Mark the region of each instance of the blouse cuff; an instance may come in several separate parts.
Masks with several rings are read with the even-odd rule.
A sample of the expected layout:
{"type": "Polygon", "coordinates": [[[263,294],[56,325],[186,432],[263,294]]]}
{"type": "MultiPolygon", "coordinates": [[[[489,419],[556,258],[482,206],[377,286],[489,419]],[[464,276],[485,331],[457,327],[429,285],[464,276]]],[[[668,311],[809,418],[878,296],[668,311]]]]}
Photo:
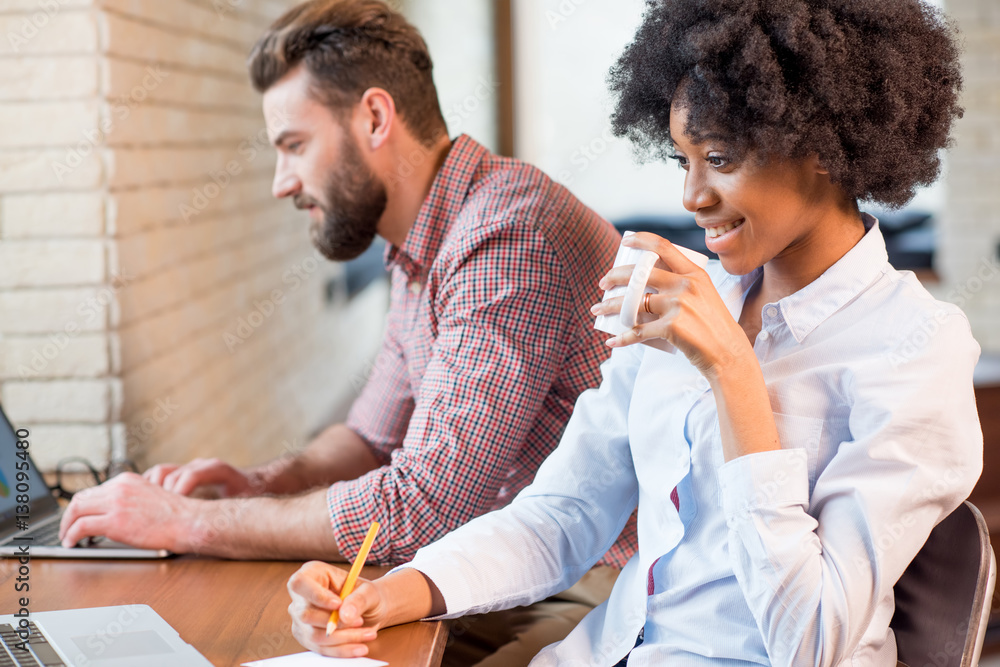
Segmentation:
{"type": "Polygon", "coordinates": [[[721,491],[723,511],[729,526],[760,510],[798,505],[807,506],[809,501],[809,488],[807,454],[803,448],[793,448],[755,453],[742,456],[723,464],[717,471],[721,491]]]}

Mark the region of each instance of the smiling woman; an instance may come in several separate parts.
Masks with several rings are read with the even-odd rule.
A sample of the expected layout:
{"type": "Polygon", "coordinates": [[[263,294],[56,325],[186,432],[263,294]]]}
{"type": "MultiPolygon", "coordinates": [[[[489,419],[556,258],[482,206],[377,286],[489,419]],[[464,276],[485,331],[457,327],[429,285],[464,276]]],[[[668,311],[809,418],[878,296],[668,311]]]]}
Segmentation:
{"type": "Polygon", "coordinates": [[[690,101],[683,90],[671,109],[670,119],[673,130],[673,158],[687,173],[683,198],[684,207],[695,214],[697,224],[706,229],[706,244],[709,250],[717,254],[728,273],[742,275],[768,263],[771,270],[765,273],[766,287],[787,293],[771,295],[780,298],[808,284],[859,241],[865,230],[855,201],[849,198],[814,156],[800,159],[781,159],[776,156],[743,155],[728,141],[714,138],[696,141],[684,130],[690,125],[690,101]],[[774,284],[776,276],[784,278],[785,285],[774,284]]]}
{"type": "MultiPolygon", "coordinates": [[[[934,180],[956,116],[960,76],[954,33],[940,12],[918,0],[649,0],[643,24],[610,75],[618,100],[613,127],[648,154],[672,157],[685,170],[684,207],[693,212],[718,260],[701,269],[663,238],[643,233],[628,236],[622,245],[658,254],[643,307],[656,318],[614,337],[600,388],[582,394],[558,447],[513,504],[471,522],[419,552],[408,566],[347,596],[340,611],[343,627],[315,650],[347,656],[371,629],[432,614],[458,616],[526,604],[566,588],[596,561],[638,507],[639,551],[623,569],[607,604],[595,609],[562,641],[540,652],[534,667],[568,664],[896,665],[893,586],[936,525],[967,497],[982,469],[982,442],[971,378],[980,351],[962,311],[934,300],[913,276],[891,267],[877,219],[859,209],[859,199],[902,206],[918,185],[934,180]],[[682,353],[673,355],[637,343],[664,338],[682,353]],[[908,342],[933,319],[936,331],[915,347],[908,342]]],[[[292,579],[296,626],[302,633],[343,575],[313,563],[292,579]]],[[[628,284],[634,267],[620,266],[600,280],[605,291],[628,284]]],[[[594,316],[618,316],[623,300],[616,296],[592,307],[594,316]]]]}

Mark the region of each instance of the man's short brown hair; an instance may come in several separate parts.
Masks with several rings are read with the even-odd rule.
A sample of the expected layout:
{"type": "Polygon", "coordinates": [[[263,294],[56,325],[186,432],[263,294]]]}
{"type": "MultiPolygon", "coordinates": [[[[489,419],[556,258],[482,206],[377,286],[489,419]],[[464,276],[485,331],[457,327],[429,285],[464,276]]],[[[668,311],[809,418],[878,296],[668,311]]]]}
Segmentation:
{"type": "Polygon", "coordinates": [[[337,112],[359,103],[364,92],[373,87],[383,88],[392,96],[401,119],[418,140],[429,144],[445,133],[446,129],[432,76],[432,62],[425,42],[417,29],[400,14],[380,0],[310,0],[288,11],[275,22],[256,43],[248,60],[252,82],[256,90],[263,93],[302,62],[314,81],[311,87],[315,99],[337,112]]]}

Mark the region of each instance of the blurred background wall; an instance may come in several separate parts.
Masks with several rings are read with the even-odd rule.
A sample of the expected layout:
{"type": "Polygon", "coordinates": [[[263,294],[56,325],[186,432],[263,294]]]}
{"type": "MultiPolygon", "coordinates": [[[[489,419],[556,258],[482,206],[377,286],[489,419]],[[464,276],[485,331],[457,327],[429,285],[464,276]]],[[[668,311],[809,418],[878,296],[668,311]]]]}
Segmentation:
{"type": "Polygon", "coordinates": [[[945,0],[945,9],[956,21],[963,34],[965,50],[963,60],[966,88],[963,100],[967,115],[958,123],[955,146],[948,154],[948,170],[943,181],[943,203],[940,213],[940,233],[935,267],[943,280],[938,296],[960,305],[970,317],[974,333],[986,351],[995,355],[1000,354],[1000,3],[995,0],[945,0]]]}
{"type": "MultiPolygon", "coordinates": [[[[240,464],[261,461],[304,444],[315,431],[343,414],[363,383],[380,334],[388,297],[384,279],[356,282],[357,269],[323,261],[309,245],[306,217],[269,195],[274,156],[265,135],[259,97],[248,84],[244,59],[260,31],[295,2],[288,0],[0,0],[0,402],[16,424],[31,429],[34,453],[43,468],[72,453],[100,462],[127,456],[143,464],[218,455],[240,464]]],[[[430,44],[441,101],[452,135],[466,132],[492,149],[532,161],[614,223],[648,220],[687,224],[680,202],[682,171],[660,164],[636,164],[628,143],[610,136],[606,73],[640,21],[643,0],[396,0],[430,44]]],[[[1000,353],[1000,192],[996,176],[1000,150],[1000,6],[994,0],[947,0],[966,37],[967,109],[942,182],[922,192],[901,221],[920,220],[903,243],[918,244],[928,266],[914,267],[932,292],[964,307],[986,352],[1000,353]]],[[[378,276],[379,248],[365,260],[378,276]]]]}
{"type": "Polygon", "coordinates": [[[275,158],[264,131],[259,97],[248,84],[244,58],[259,33],[293,2],[274,0],[70,0],[48,3],[25,0],[3,0],[0,21],[0,127],[0,399],[14,422],[32,430],[34,454],[43,468],[72,453],[100,463],[127,456],[143,463],[221,454],[243,463],[269,458],[285,447],[297,447],[345,401],[378,339],[386,295],[371,292],[349,304],[335,291],[327,300],[326,281],[343,271],[316,255],[307,237],[307,218],[269,193],[275,158]]]}

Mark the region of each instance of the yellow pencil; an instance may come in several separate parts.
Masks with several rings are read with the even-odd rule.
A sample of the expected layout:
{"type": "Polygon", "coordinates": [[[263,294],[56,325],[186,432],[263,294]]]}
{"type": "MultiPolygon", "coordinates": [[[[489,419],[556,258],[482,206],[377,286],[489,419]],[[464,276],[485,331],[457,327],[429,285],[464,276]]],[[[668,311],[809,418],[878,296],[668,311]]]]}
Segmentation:
{"type": "MultiPolygon", "coordinates": [[[[361,547],[344,583],[340,595],[340,599],[343,600],[351,594],[369,553],[380,527],[379,522],[373,522],[370,527],[361,547]]],[[[337,625],[339,620],[339,615],[337,610],[332,610],[325,634],[328,636],[333,632],[337,625]]]]}

